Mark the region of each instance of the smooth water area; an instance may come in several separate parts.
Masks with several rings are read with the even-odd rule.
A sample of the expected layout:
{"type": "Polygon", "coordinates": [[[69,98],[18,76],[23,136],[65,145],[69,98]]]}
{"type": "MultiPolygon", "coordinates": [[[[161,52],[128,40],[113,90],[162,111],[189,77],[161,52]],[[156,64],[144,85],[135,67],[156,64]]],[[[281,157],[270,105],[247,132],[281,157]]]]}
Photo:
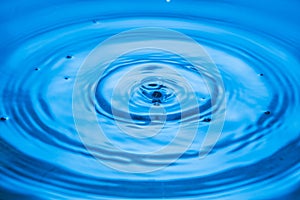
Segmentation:
{"type": "Polygon", "coordinates": [[[300,199],[300,84],[299,80],[300,74],[300,2],[295,0],[254,2],[241,0],[191,1],[187,0],[119,1],[52,1],[46,2],[21,0],[17,2],[0,2],[1,51],[0,60],[0,199],[215,199],[300,199]]]}

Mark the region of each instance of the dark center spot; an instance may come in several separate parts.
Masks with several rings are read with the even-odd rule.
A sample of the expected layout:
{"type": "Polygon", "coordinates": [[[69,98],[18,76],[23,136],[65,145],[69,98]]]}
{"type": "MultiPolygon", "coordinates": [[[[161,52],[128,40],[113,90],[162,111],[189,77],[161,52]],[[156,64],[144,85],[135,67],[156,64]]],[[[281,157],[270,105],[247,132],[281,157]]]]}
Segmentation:
{"type": "Polygon", "coordinates": [[[161,98],[162,96],[161,92],[156,91],[152,93],[152,97],[155,98],[161,98]]]}

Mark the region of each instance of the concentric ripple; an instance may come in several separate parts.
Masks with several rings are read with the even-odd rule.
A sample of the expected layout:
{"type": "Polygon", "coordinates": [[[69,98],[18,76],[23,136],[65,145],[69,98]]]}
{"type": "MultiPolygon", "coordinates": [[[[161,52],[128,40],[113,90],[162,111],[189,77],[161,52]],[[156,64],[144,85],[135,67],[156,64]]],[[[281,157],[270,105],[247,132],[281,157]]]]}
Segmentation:
{"type": "Polygon", "coordinates": [[[1,199],[138,199],[142,198],[157,199],[163,198],[178,199],[293,199],[299,198],[300,172],[300,131],[299,114],[300,108],[299,31],[298,2],[290,0],[285,4],[278,1],[266,1],[262,3],[252,3],[245,1],[172,1],[129,2],[123,1],[106,2],[86,1],[41,3],[35,2],[1,3],[1,25],[4,31],[1,39],[0,74],[0,136],[1,148],[0,183],[1,199]]]}
{"type": "MultiPolygon", "coordinates": [[[[120,61],[113,62],[113,66],[116,67],[108,70],[113,71],[103,76],[98,84],[96,95],[98,104],[100,108],[99,113],[109,113],[110,116],[116,118],[123,113],[129,113],[132,115],[129,120],[134,119],[143,123],[150,121],[149,110],[153,105],[158,106],[163,106],[166,111],[165,115],[169,120],[180,120],[183,111],[181,107],[185,107],[189,110],[196,112],[194,106],[198,105],[189,105],[189,92],[196,92],[195,90],[191,91],[191,86],[186,84],[187,82],[186,77],[194,77],[197,81],[198,86],[202,82],[202,87],[197,87],[197,96],[209,96],[209,92],[206,87],[205,82],[193,71],[189,68],[190,64],[185,61],[181,61],[181,59],[166,53],[154,55],[150,52],[144,52],[140,55],[128,55],[120,61]],[[129,103],[128,107],[116,106],[115,112],[112,113],[111,105],[122,105],[128,93],[129,95],[129,103]],[[145,54],[147,58],[142,59],[145,54]],[[187,104],[189,106],[181,105],[183,104],[187,104]],[[126,65],[122,66],[125,61],[126,65]],[[182,79],[184,75],[186,79],[182,79]]],[[[127,116],[124,120],[128,120],[127,116]]]]}

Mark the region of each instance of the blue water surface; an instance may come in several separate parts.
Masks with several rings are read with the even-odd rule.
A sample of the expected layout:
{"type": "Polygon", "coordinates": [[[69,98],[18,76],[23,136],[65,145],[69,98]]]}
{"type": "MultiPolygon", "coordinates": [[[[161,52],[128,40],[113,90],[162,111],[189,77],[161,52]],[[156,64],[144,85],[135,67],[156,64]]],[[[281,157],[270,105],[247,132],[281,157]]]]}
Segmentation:
{"type": "Polygon", "coordinates": [[[77,0],[48,1],[20,0],[18,1],[0,1],[0,82],[0,199],[226,199],[300,199],[300,52],[300,2],[296,0],[272,0],[257,1],[235,0],[141,0],[89,1],[77,0]]]}

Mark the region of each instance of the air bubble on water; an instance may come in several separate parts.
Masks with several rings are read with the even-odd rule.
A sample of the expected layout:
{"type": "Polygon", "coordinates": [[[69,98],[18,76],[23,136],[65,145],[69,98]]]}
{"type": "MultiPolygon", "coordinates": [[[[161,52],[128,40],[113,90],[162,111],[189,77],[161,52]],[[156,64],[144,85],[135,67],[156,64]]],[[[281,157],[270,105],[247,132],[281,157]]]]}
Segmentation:
{"type": "Polygon", "coordinates": [[[210,118],[206,118],[202,121],[206,122],[210,122],[212,120],[210,118]]]}
{"type": "Polygon", "coordinates": [[[270,113],[272,112],[268,111],[263,112],[267,115],[272,114],[270,113]]]}
{"type": "Polygon", "coordinates": [[[40,68],[36,68],[33,70],[38,71],[40,70],[40,68]]]}
{"type": "Polygon", "coordinates": [[[171,2],[171,0],[166,0],[167,3],[171,2]]]}
{"type": "Polygon", "coordinates": [[[7,121],[9,118],[6,116],[1,116],[0,119],[0,121],[7,121]]]}
{"type": "Polygon", "coordinates": [[[257,75],[261,76],[265,76],[264,75],[263,73],[261,73],[257,75]]]}
{"type": "Polygon", "coordinates": [[[70,77],[66,76],[64,78],[65,80],[69,80],[70,77]]]}
{"type": "Polygon", "coordinates": [[[70,55],[68,55],[67,54],[66,59],[72,59],[74,57],[70,55]]]}

